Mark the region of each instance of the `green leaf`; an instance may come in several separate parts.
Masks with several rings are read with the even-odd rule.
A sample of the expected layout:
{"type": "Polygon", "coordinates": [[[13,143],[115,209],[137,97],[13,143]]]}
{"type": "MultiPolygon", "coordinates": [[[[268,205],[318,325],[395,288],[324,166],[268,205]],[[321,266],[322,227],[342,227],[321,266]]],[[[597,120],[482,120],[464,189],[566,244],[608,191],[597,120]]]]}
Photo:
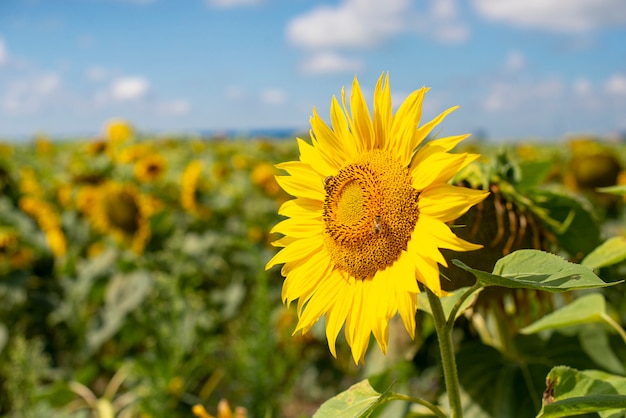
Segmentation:
{"type": "Polygon", "coordinates": [[[605,311],[605,301],[604,296],[598,293],[594,293],[580,298],[569,304],[545,316],[520,330],[521,333],[530,334],[550,329],[555,329],[595,322],[602,322],[605,311]]]}
{"type": "MultiPolygon", "coordinates": [[[[441,298],[440,297],[445,317],[449,318],[452,309],[460,298],[471,288],[469,287],[462,287],[452,292],[441,298]]],[[[480,292],[481,288],[465,299],[456,313],[456,319],[470,306],[471,306],[480,292]]],[[[427,294],[423,292],[418,295],[418,309],[428,313],[432,315],[432,311],[430,305],[427,294]]]]}
{"type": "Polygon", "coordinates": [[[625,195],[626,197],[626,185],[617,185],[613,186],[598,188],[597,191],[601,192],[614,194],[619,195],[625,195]]]}
{"type": "Polygon", "coordinates": [[[521,174],[520,179],[515,186],[519,190],[526,190],[538,186],[544,182],[544,181],[550,173],[555,162],[548,160],[539,160],[537,161],[523,161],[518,164],[521,174]]]}
{"type": "Polygon", "coordinates": [[[347,389],[347,390],[324,402],[314,415],[313,418],[340,418],[367,417],[379,406],[387,401],[386,393],[380,393],[373,389],[368,380],[363,380],[347,389]]]}
{"type": "MultiPolygon", "coordinates": [[[[606,321],[606,305],[604,296],[598,292],[580,298],[558,310],[549,314],[520,330],[521,333],[530,334],[543,331],[583,325],[606,321]]],[[[611,348],[606,328],[597,326],[589,326],[578,329],[579,338],[582,350],[597,364],[614,373],[624,373],[624,367],[611,348]]]]}
{"type": "Polygon", "coordinates": [[[604,242],[589,254],[582,260],[581,264],[594,269],[616,264],[626,260],[626,237],[620,236],[613,237],[604,242]]]}
{"type": "Polygon", "coordinates": [[[500,259],[494,267],[493,274],[471,268],[458,260],[453,260],[453,263],[461,268],[470,272],[485,286],[499,286],[509,288],[522,288],[535,289],[553,292],[559,292],[582,289],[605,287],[615,284],[602,281],[590,268],[569,262],[559,256],[537,250],[518,250],[500,259]]]}
{"type": "Polygon", "coordinates": [[[536,418],[554,418],[581,415],[586,413],[606,411],[609,415],[626,408],[626,378],[599,371],[591,370],[580,371],[566,366],[557,366],[551,370],[547,377],[546,382],[547,387],[544,393],[542,408],[536,418]]]}
{"type": "Polygon", "coordinates": [[[573,256],[584,256],[593,250],[600,242],[600,226],[593,213],[593,209],[588,201],[584,200],[568,191],[558,187],[543,187],[528,191],[529,197],[538,205],[548,211],[551,222],[545,222],[545,226],[557,236],[559,247],[573,256]],[[563,228],[564,224],[568,227],[563,228]]]}

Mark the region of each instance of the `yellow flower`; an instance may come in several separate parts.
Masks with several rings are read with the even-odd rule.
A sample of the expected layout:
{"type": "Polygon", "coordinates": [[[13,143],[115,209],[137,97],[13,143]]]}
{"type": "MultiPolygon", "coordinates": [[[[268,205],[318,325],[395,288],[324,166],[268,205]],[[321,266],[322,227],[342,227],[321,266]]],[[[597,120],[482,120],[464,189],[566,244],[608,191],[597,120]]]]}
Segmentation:
{"type": "Polygon", "coordinates": [[[88,197],[95,200],[93,207],[88,209],[88,213],[96,229],[106,234],[111,234],[120,242],[129,246],[136,254],[141,254],[151,235],[149,218],[156,210],[155,203],[148,196],[144,195],[133,185],[114,182],[108,182],[98,187],[97,193],[88,197]]]}
{"type": "Polygon", "coordinates": [[[105,130],[107,139],[112,143],[117,145],[123,143],[127,141],[134,136],[133,128],[129,123],[123,120],[116,119],[110,121],[106,123],[105,130]]]}
{"type": "Polygon", "coordinates": [[[208,208],[199,204],[197,197],[198,193],[202,193],[208,187],[201,177],[203,169],[201,161],[197,160],[193,160],[186,167],[181,177],[181,206],[188,212],[201,217],[209,216],[210,212],[208,208]]]}
{"type": "Polygon", "coordinates": [[[438,295],[442,295],[438,265],[447,265],[439,248],[464,251],[481,248],[457,237],[446,224],[464,213],[487,196],[486,192],[453,186],[448,183],[457,172],[477,158],[474,154],[453,154],[447,153],[469,135],[451,136],[424,142],[425,138],[455,107],[448,109],[432,120],[420,126],[422,100],[428,89],[423,87],[410,95],[393,115],[388,76],[381,75],[374,91],[374,114],[372,119],[356,77],[353,83],[349,113],[344,90],[342,94],[343,109],[333,96],[330,113],[332,127],[328,126],[314,110],[311,120],[311,145],[298,137],[300,160],[276,165],[290,175],[276,177],[280,187],[296,198],[283,203],[278,213],[289,218],[278,223],[271,231],[284,234],[274,245],[284,248],[269,261],[266,269],[281,263],[284,280],[282,298],[287,305],[298,298],[298,322],[296,330],[305,333],[325,314],[326,334],[331,353],[336,356],[335,344],[338,333],[345,323],[344,333],[356,364],[363,361],[372,332],[383,353],[387,350],[389,320],[399,312],[409,336],[414,337],[418,281],[438,295]]]}
{"type": "Polygon", "coordinates": [[[60,215],[56,212],[54,207],[49,203],[37,197],[29,196],[23,196],[19,201],[19,205],[22,210],[36,220],[42,230],[45,234],[48,245],[55,256],[60,257],[66,254],[67,248],[67,244],[65,236],[61,228],[61,224],[60,215]]]}
{"type": "Polygon", "coordinates": [[[271,165],[266,163],[260,163],[254,167],[251,173],[251,179],[254,184],[260,187],[264,190],[267,195],[272,196],[276,196],[281,191],[275,179],[276,172],[275,168],[271,165]]]}
{"type": "Polygon", "coordinates": [[[137,179],[142,182],[154,182],[160,179],[164,174],[167,168],[167,161],[161,154],[153,153],[142,158],[135,163],[134,168],[134,174],[137,179]]]}

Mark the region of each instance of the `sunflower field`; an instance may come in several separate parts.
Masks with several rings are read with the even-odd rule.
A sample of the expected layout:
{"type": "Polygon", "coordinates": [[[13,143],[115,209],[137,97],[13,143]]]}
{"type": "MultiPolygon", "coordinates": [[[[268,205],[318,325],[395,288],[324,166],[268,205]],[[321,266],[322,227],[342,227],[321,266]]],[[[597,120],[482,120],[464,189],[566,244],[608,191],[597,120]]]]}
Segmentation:
{"type": "MultiPolygon", "coordinates": [[[[449,409],[435,325],[436,309],[423,291],[418,297],[413,340],[398,315],[390,320],[386,355],[373,342],[358,365],[345,338],[337,338],[334,357],[330,352],[323,318],[304,333],[295,332],[301,313],[299,302],[285,307],[281,267],[265,268],[278,251],[272,243],[281,237],[271,229],[285,219],[278,209],[291,198],[275,179],[286,173],[275,165],[299,159],[296,139],[184,137],[149,137],[135,131],[127,121],[113,121],[99,138],[62,141],[39,136],[26,143],[0,142],[0,417],[288,417],[434,417],[449,409]]],[[[626,240],[626,144],[589,137],[576,137],[549,144],[532,143],[501,145],[468,139],[457,149],[481,155],[453,178],[456,185],[491,193],[448,226],[458,237],[483,246],[479,251],[442,250],[448,266],[441,268],[443,313],[452,314],[450,326],[464,416],[480,418],[583,416],[622,417],[626,404],[626,240]],[[478,293],[462,293],[479,281],[485,285],[478,293]]],[[[378,235],[384,226],[377,217],[372,232],[378,235]]],[[[316,187],[333,187],[321,177],[316,187]]]]}

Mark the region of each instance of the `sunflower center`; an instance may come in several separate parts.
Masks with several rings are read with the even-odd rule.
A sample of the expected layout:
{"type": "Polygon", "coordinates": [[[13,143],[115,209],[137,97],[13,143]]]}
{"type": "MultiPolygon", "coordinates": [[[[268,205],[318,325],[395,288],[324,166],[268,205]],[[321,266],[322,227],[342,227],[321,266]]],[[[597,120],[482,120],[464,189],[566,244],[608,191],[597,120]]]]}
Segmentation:
{"type": "Polygon", "coordinates": [[[402,166],[389,151],[373,150],[359,155],[343,167],[336,175],[327,177],[324,181],[326,192],[323,213],[325,225],[324,243],[335,266],[358,279],[371,278],[378,270],[383,270],[394,263],[406,248],[417,221],[419,213],[418,206],[419,192],[412,187],[408,169],[402,166]]]}
{"type": "Polygon", "coordinates": [[[134,234],[139,228],[139,208],[133,196],[125,192],[121,192],[107,196],[104,203],[105,207],[105,212],[110,223],[115,227],[120,229],[129,235],[134,234]]]}

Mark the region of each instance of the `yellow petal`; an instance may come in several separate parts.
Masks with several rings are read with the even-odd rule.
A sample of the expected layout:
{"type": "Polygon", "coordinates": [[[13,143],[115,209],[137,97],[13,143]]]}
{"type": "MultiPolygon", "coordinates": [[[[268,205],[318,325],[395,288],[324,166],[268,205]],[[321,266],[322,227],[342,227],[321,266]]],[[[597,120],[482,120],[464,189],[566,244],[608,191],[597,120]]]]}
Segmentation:
{"type": "Polygon", "coordinates": [[[375,141],[374,148],[381,149],[386,149],[388,141],[391,140],[386,136],[391,133],[392,119],[392,102],[391,98],[388,74],[384,74],[379,77],[375,90],[374,97],[374,133],[375,141]]]}
{"type": "Polygon", "coordinates": [[[446,224],[437,219],[426,216],[423,216],[419,221],[420,226],[431,235],[431,239],[435,240],[439,248],[443,248],[455,251],[467,251],[476,250],[482,248],[482,245],[471,243],[460,238],[455,235],[446,224]]]}
{"type": "Polygon", "coordinates": [[[355,154],[359,148],[358,147],[353,134],[350,129],[347,115],[338,102],[334,95],[331,102],[330,114],[332,126],[337,137],[341,139],[346,152],[346,156],[350,156],[355,154]]]}
{"type": "Polygon", "coordinates": [[[402,319],[404,325],[411,338],[414,339],[415,337],[415,329],[416,327],[415,318],[417,307],[417,293],[409,292],[399,292],[396,297],[396,301],[398,306],[398,312],[402,319]]]}
{"type": "Polygon", "coordinates": [[[354,280],[354,286],[353,301],[352,308],[348,313],[346,320],[345,333],[347,341],[351,348],[354,361],[357,364],[363,360],[368,346],[371,333],[371,329],[366,326],[365,318],[367,317],[368,313],[363,294],[364,290],[364,280],[354,280]]]}
{"type": "Polygon", "coordinates": [[[331,163],[330,165],[334,167],[340,167],[345,160],[350,156],[345,153],[345,149],[341,137],[338,137],[328,125],[320,118],[315,109],[314,110],[310,121],[312,129],[312,135],[318,143],[318,152],[323,153],[325,159],[331,163]]]}
{"type": "Polygon", "coordinates": [[[450,185],[445,183],[440,183],[425,188],[420,195],[419,200],[419,207],[420,213],[437,219],[443,222],[449,222],[454,220],[461,216],[470,208],[488,196],[489,192],[450,185]]]}
{"type": "Polygon", "coordinates": [[[276,180],[283,190],[292,196],[297,197],[302,197],[320,201],[324,201],[325,197],[325,192],[322,183],[322,179],[318,177],[313,178],[309,178],[289,176],[276,176],[276,180]]]}
{"type": "Polygon", "coordinates": [[[349,310],[352,306],[353,288],[349,283],[349,281],[345,280],[338,275],[339,277],[333,280],[338,282],[336,289],[337,296],[335,302],[332,307],[328,312],[326,316],[326,334],[330,351],[335,358],[336,356],[336,339],[339,332],[344,324],[349,310]]]}
{"type": "Polygon", "coordinates": [[[286,217],[305,218],[319,218],[321,219],[323,207],[323,203],[317,200],[302,198],[298,198],[285,201],[278,210],[278,214],[286,217]]]}
{"type": "Polygon", "coordinates": [[[418,256],[416,258],[416,272],[418,280],[422,283],[438,296],[442,295],[441,291],[440,274],[439,268],[437,262],[429,258],[418,256]]]}
{"type": "Polygon", "coordinates": [[[318,148],[311,145],[305,141],[299,138],[296,138],[300,154],[300,160],[303,162],[308,164],[321,174],[323,177],[334,174],[338,168],[333,165],[337,162],[333,159],[327,158],[325,154],[320,152],[318,148]]]}
{"type": "Polygon", "coordinates": [[[461,154],[452,154],[440,152],[439,153],[429,154],[426,158],[422,159],[419,152],[415,159],[421,159],[414,167],[411,173],[412,177],[412,184],[415,189],[422,190],[434,183],[440,182],[443,177],[448,176],[446,182],[459,170],[461,166],[466,160],[465,155],[461,154]]]}
{"type": "Polygon", "coordinates": [[[297,260],[307,257],[307,256],[323,247],[323,237],[320,235],[316,235],[309,238],[306,238],[295,241],[282,249],[266,264],[266,271],[275,265],[297,260]]]}
{"type": "Polygon", "coordinates": [[[416,140],[415,134],[421,118],[423,96],[429,89],[422,87],[421,89],[413,92],[409,95],[401,105],[394,116],[391,131],[391,137],[394,141],[394,145],[390,146],[398,156],[403,166],[408,166],[413,154],[414,149],[418,146],[421,141],[416,140]]]}
{"type": "Polygon", "coordinates": [[[363,145],[365,149],[369,150],[373,149],[374,141],[373,135],[374,137],[372,122],[368,107],[361,91],[357,78],[355,77],[353,81],[350,104],[350,108],[352,116],[349,120],[351,130],[363,145]]]}
{"type": "Polygon", "coordinates": [[[324,221],[320,218],[291,218],[282,221],[275,225],[270,231],[270,233],[279,233],[296,238],[307,238],[315,235],[319,235],[323,234],[324,228],[324,221]]]}

